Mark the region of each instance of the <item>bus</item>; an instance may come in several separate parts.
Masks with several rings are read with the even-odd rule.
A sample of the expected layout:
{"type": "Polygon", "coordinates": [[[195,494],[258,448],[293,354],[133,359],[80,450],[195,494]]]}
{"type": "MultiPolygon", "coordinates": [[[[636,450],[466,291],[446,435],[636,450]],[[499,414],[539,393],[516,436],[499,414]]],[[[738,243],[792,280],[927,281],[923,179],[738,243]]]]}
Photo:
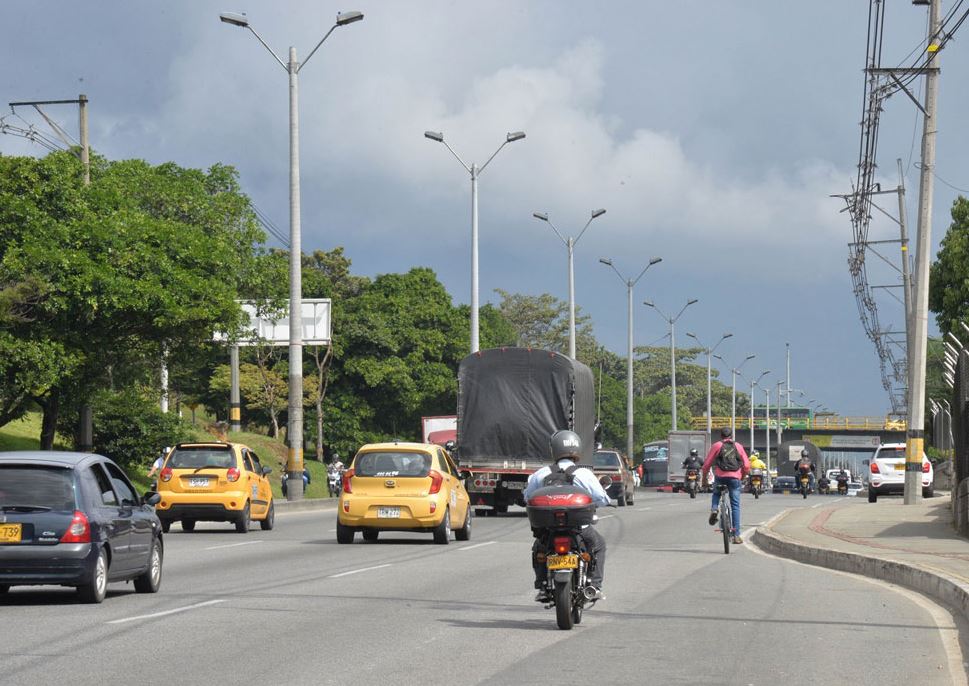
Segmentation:
{"type": "MultiPolygon", "coordinates": [[[[780,407],[780,414],[781,424],[784,429],[813,429],[814,415],[814,409],[807,407],[780,407]]],[[[766,407],[761,405],[753,407],[754,427],[761,429],[766,428],[767,424],[765,417],[766,407]]],[[[778,407],[770,407],[770,416],[769,420],[771,428],[777,428],[778,407]]]]}
{"type": "Polygon", "coordinates": [[[666,439],[645,444],[643,448],[642,460],[643,472],[641,485],[645,486],[652,485],[662,485],[666,483],[667,476],[669,443],[666,439]]]}

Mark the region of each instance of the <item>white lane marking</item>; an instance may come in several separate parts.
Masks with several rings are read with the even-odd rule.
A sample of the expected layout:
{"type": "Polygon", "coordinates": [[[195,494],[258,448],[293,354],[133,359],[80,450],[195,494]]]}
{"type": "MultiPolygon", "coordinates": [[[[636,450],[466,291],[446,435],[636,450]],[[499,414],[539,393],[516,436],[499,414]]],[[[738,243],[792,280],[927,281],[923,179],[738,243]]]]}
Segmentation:
{"type": "Polygon", "coordinates": [[[645,507],[641,508],[637,508],[636,511],[647,511],[651,510],[651,507],[645,507]]]}
{"type": "Polygon", "coordinates": [[[334,532],[337,530],[334,528],[332,528],[327,531],[329,532],[334,532]]]}
{"type": "Polygon", "coordinates": [[[488,541],[463,547],[456,549],[459,551],[469,550],[472,549],[490,545],[494,544],[497,541],[488,541]]]}
{"type": "Polygon", "coordinates": [[[385,564],[369,567],[358,569],[336,574],[328,576],[328,578],[338,578],[355,574],[368,571],[384,568],[391,566],[391,563],[385,564]]]}
{"type": "Polygon", "coordinates": [[[824,505],[828,503],[822,502],[811,506],[811,509],[815,509],[824,505]]]}
{"type": "Polygon", "coordinates": [[[130,617],[122,619],[108,621],[107,624],[117,624],[146,619],[151,619],[212,605],[225,602],[226,600],[217,599],[202,602],[191,605],[155,613],[130,617]]]}
{"type": "Polygon", "coordinates": [[[608,515],[604,515],[597,518],[600,520],[602,520],[614,517],[616,515],[610,514],[608,515]]]}
{"type": "Polygon", "coordinates": [[[252,540],[254,541],[249,541],[230,544],[212,546],[204,548],[204,550],[211,550],[227,548],[263,543],[265,541],[259,540],[252,540]]]}

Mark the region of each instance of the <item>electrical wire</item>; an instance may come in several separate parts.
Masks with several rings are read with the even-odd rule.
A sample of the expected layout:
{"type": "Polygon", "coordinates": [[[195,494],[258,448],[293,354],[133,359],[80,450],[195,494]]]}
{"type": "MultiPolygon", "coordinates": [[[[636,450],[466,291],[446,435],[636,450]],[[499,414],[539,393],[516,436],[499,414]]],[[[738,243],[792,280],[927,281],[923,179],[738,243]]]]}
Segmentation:
{"type": "MultiPolygon", "coordinates": [[[[942,183],[952,189],[958,192],[965,193],[969,194],[969,190],[962,188],[956,186],[949,182],[938,174],[933,170],[932,173],[935,178],[942,183]]],[[[921,170],[924,166],[920,163],[915,163],[915,167],[921,170]]]]}

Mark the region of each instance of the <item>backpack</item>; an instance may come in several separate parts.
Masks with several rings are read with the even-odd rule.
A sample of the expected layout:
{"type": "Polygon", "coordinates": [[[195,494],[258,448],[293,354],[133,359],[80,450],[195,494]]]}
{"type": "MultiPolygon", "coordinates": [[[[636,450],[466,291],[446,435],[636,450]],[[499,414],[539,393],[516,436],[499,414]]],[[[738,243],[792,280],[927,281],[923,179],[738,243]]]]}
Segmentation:
{"type": "Polygon", "coordinates": [[[740,470],[743,465],[736,447],[732,441],[724,441],[721,446],[720,450],[715,461],[716,467],[722,471],[727,472],[732,472],[740,470]]]}
{"type": "Polygon", "coordinates": [[[544,478],[542,483],[543,487],[552,486],[559,486],[572,485],[574,480],[574,472],[579,468],[574,464],[564,469],[559,468],[552,472],[544,478]]]}

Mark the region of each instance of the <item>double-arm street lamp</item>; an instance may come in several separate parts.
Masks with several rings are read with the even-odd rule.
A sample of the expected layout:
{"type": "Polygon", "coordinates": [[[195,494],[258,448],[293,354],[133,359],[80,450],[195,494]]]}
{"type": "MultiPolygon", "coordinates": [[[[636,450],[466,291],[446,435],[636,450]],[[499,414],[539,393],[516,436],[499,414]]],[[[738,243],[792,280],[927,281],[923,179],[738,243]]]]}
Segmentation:
{"type": "Polygon", "coordinates": [[[568,281],[569,303],[569,341],[568,354],[571,359],[576,359],[575,297],[574,286],[574,271],[573,258],[575,245],[582,236],[593,220],[606,213],[605,209],[592,210],[590,218],[575,238],[570,237],[566,238],[561,234],[549,218],[548,213],[533,213],[533,217],[547,223],[559,238],[566,245],[568,253],[568,281]]]}
{"type": "MultiPolygon", "coordinates": [[[[750,405],[749,418],[750,440],[750,451],[754,452],[754,409],[755,401],[754,394],[755,388],[760,388],[759,383],[763,377],[770,373],[769,370],[765,370],[756,379],[752,378],[750,380],[750,392],[749,399],[750,405]]],[[[736,371],[739,375],[739,366],[736,371]]]]}
{"type": "Polygon", "coordinates": [[[244,14],[222,13],[219,20],[230,25],[248,29],[288,73],[289,83],[290,212],[290,252],[289,256],[290,288],[289,326],[290,330],[289,351],[289,385],[287,438],[289,444],[287,466],[287,499],[292,500],[303,499],[303,419],[302,336],[301,239],[300,216],[298,86],[298,74],[323,43],[336,28],[362,20],[364,16],[360,11],[338,13],[335,23],[320,40],[302,63],[298,62],[295,47],[289,47],[289,63],[284,62],[268,45],[252,27],[244,14]]]}
{"type": "Polygon", "coordinates": [[[662,258],[656,257],[651,259],[635,279],[624,278],[614,265],[612,260],[607,258],[600,258],[599,262],[610,267],[627,287],[627,322],[628,326],[627,337],[627,453],[628,459],[633,460],[634,425],[633,377],[633,289],[638,282],[650,267],[662,261],[662,258]]]}
{"type": "Polygon", "coordinates": [[[697,336],[693,333],[688,332],[687,336],[694,339],[701,347],[707,355],[707,433],[712,432],[712,357],[715,350],[725,340],[732,337],[733,333],[724,333],[715,345],[711,347],[705,347],[697,336]]]}
{"type": "MultiPolygon", "coordinates": [[[[732,377],[732,393],[731,416],[731,431],[735,432],[736,428],[736,424],[735,420],[736,416],[736,378],[744,364],[750,360],[755,358],[755,354],[750,354],[743,359],[737,366],[731,369],[732,377]]],[[[720,356],[714,356],[722,361],[726,361],[720,356]]]]}
{"type": "Polygon", "coordinates": [[[675,324],[687,307],[698,302],[698,299],[690,299],[681,309],[675,317],[669,317],[657,306],[651,301],[644,301],[643,304],[654,309],[669,325],[670,329],[670,349],[671,371],[671,408],[672,416],[671,425],[674,432],[677,428],[676,384],[675,343],[675,324]]]}
{"type": "Polygon", "coordinates": [[[471,264],[470,345],[472,353],[479,352],[479,346],[478,247],[478,177],[506,144],[524,139],[527,135],[521,131],[507,133],[505,140],[480,168],[474,162],[469,166],[451,147],[445,140],[442,132],[427,131],[423,134],[427,139],[443,144],[471,176],[471,264]]]}

